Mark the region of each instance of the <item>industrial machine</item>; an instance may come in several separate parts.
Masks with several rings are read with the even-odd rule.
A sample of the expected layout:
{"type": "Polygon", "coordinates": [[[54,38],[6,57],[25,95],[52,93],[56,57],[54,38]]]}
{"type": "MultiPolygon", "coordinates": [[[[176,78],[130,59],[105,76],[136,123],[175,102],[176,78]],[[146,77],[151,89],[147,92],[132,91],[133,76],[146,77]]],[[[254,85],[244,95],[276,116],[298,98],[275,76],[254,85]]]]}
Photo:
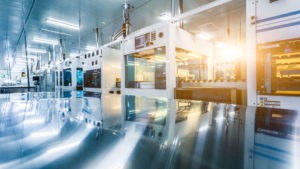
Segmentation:
{"type": "Polygon", "coordinates": [[[62,85],[63,85],[62,89],[65,90],[73,91],[78,90],[83,90],[83,72],[82,63],[80,62],[80,58],[68,58],[70,59],[66,59],[64,62],[62,73],[63,77],[63,81],[62,85]]]}
{"type": "Polygon", "coordinates": [[[172,63],[171,54],[171,46],[169,46],[171,40],[170,37],[171,25],[163,25],[159,24],[157,25],[153,25],[131,34],[125,39],[124,44],[124,51],[123,55],[125,70],[123,71],[122,78],[125,81],[122,81],[123,93],[128,94],[141,95],[151,97],[162,97],[173,98],[173,87],[171,77],[171,68],[172,63]]]}
{"type": "Polygon", "coordinates": [[[246,60],[246,54],[244,46],[246,37],[245,20],[243,17],[246,13],[246,6],[245,1],[233,1],[221,7],[216,7],[184,19],[180,22],[185,24],[180,28],[176,27],[174,36],[175,48],[175,78],[176,76],[175,95],[175,99],[183,99],[198,100],[247,105],[246,60]]]}
{"type": "Polygon", "coordinates": [[[101,92],[101,67],[101,61],[102,63],[101,54],[102,50],[100,49],[96,49],[98,50],[94,51],[84,54],[84,56],[82,60],[84,76],[84,91],[91,92],[101,92]]]}
{"type": "Polygon", "coordinates": [[[245,122],[245,133],[244,154],[244,168],[272,168],[276,169],[287,168],[297,168],[299,165],[299,160],[297,160],[297,156],[299,153],[300,142],[299,141],[300,136],[299,129],[299,111],[280,109],[273,109],[262,107],[247,107],[245,122]]]}
{"type": "Polygon", "coordinates": [[[123,85],[125,94],[134,95],[138,95],[150,97],[161,97],[183,99],[205,100],[209,101],[222,102],[237,104],[246,104],[246,73],[242,74],[245,68],[245,61],[244,52],[242,54],[240,41],[236,42],[234,41],[236,45],[218,48],[215,42],[206,40],[197,34],[193,33],[190,29],[185,30],[178,26],[177,23],[160,23],[145,28],[131,34],[124,40],[124,62],[123,85]],[[223,98],[214,97],[216,90],[222,91],[217,93],[223,98]]]}
{"type": "Polygon", "coordinates": [[[55,73],[53,69],[49,67],[44,67],[44,69],[42,69],[40,73],[41,77],[40,82],[40,91],[47,92],[51,92],[55,91],[55,73]]]}
{"type": "MultiPolygon", "coordinates": [[[[257,4],[257,40],[256,63],[256,82],[257,106],[291,109],[300,111],[300,64],[300,35],[299,31],[300,25],[298,24],[299,20],[299,9],[297,6],[298,0],[292,0],[290,1],[278,1],[271,3],[268,1],[259,1],[257,4]],[[275,8],[279,10],[276,11],[272,10],[275,8]],[[271,13],[264,11],[272,11],[271,13]],[[282,6],[279,9],[278,6],[282,6]]],[[[251,80],[255,82],[255,79],[251,80]]]]}
{"type": "Polygon", "coordinates": [[[121,83],[120,85],[121,77],[121,44],[118,42],[110,44],[109,46],[104,46],[95,51],[93,51],[84,55],[83,63],[84,77],[84,91],[93,92],[111,93],[115,93],[120,94],[121,90],[121,83]]]}
{"type": "Polygon", "coordinates": [[[63,65],[62,63],[58,63],[60,64],[56,65],[55,70],[55,89],[58,90],[62,89],[63,77],[63,65]]]}

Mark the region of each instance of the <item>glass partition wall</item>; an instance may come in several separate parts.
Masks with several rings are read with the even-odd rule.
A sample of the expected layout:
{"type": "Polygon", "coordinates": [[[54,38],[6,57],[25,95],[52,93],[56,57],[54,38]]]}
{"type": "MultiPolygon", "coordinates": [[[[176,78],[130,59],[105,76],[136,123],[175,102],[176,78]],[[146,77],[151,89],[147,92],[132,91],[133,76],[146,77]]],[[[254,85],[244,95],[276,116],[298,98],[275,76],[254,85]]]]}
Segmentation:
{"type": "Polygon", "coordinates": [[[176,60],[177,72],[176,70],[177,80],[177,87],[181,87],[181,82],[194,81],[194,82],[207,81],[208,79],[208,57],[204,55],[199,54],[186,50],[180,48],[176,48],[176,57],[175,55],[176,60]]]}
{"type": "Polygon", "coordinates": [[[125,80],[126,78],[125,87],[128,88],[152,89],[166,89],[166,48],[164,47],[158,47],[160,48],[151,49],[131,54],[125,56],[125,80]]]}
{"type": "MultiPolygon", "coordinates": [[[[184,83],[186,87],[190,85],[195,86],[195,83],[202,84],[211,84],[223,82],[246,82],[246,54],[245,50],[246,30],[246,7],[245,0],[236,0],[200,13],[184,19],[178,22],[178,28],[188,33],[189,39],[193,39],[193,47],[187,46],[184,48],[177,46],[176,51],[176,79],[177,87],[180,87],[184,83]],[[202,47],[204,46],[210,46],[208,47],[202,47]]],[[[203,87],[205,86],[201,85],[199,86],[203,87]]]]}

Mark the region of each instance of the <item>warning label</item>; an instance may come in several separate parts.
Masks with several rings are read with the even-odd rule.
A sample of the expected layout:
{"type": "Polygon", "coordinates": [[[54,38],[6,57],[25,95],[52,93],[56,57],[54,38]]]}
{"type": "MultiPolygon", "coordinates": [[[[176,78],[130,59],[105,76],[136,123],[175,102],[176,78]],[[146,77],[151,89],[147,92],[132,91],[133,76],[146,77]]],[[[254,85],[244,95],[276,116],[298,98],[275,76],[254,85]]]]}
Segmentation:
{"type": "Polygon", "coordinates": [[[271,100],[267,97],[260,97],[259,99],[258,106],[262,107],[266,107],[279,108],[281,107],[281,103],[280,101],[272,100],[271,100]]]}

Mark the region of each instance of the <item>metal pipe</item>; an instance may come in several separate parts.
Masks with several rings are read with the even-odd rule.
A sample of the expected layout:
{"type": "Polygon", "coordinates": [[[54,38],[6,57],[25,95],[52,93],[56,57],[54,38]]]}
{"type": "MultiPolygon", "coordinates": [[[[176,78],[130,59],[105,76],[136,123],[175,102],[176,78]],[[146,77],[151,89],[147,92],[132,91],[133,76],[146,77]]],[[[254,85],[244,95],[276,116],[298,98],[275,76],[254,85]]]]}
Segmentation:
{"type": "Polygon", "coordinates": [[[96,46],[98,50],[99,44],[99,28],[97,26],[96,31],[96,46]]]}
{"type": "Polygon", "coordinates": [[[29,72],[28,57],[27,44],[27,40],[25,28],[23,26],[24,31],[24,35],[25,47],[26,63],[27,71],[27,80],[28,88],[28,92],[30,92],[30,77],[29,72]]]}
{"type": "Polygon", "coordinates": [[[116,34],[112,35],[111,40],[112,41],[116,40],[121,36],[123,35],[123,30],[121,30],[123,29],[119,30],[116,34]]]}
{"type": "Polygon", "coordinates": [[[52,48],[53,52],[53,56],[52,61],[53,61],[53,65],[55,65],[56,61],[56,54],[55,49],[55,45],[53,44],[52,48]]]}
{"type": "Polygon", "coordinates": [[[131,27],[130,20],[130,13],[131,5],[129,4],[125,1],[124,5],[123,6],[123,37],[125,38],[130,32],[130,25],[131,27]]]}
{"type": "MultiPolygon", "coordinates": [[[[26,23],[29,17],[29,14],[28,17],[24,20],[23,25],[22,33],[23,32],[24,32],[24,36],[25,48],[26,64],[27,72],[27,76],[28,92],[30,92],[30,78],[29,71],[28,58],[27,43],[26,31],[25,29],[26,23]]],[[[22,13],[24,17],[24,0],[22,0],[22,13]]],[[[32,7],[30,10],[30,13],[33,7],[32,5],[32,7]]]]}
{"type": "MultiPolygon", "coordinates": [[[[63,52],[62,47],[63,49],[63,44],[62,39],[59,40],[60,44],[60,57],[64,56],[63,55],[63,52]]],[[[63,58],[64,60],[66,59],[64,58],[63,58]]]]}
{"type": "MultiPolygon", "coordinates": [[[[31,16],[32,11],[34,7],[36,0],[33,0],[33,1],[28,14],[24,22],[23,28],[25,28],[30,16],[31,16]]],[[[22,36],[24,32],[24,29],[22,29],[20,34],[18,38],[16,47],[14,51],[14,55],[17,49],[22,36]]],[[[22,2],[22,13],[24,17],[23,8],[24,8],[23,1],[22,2]]]]}

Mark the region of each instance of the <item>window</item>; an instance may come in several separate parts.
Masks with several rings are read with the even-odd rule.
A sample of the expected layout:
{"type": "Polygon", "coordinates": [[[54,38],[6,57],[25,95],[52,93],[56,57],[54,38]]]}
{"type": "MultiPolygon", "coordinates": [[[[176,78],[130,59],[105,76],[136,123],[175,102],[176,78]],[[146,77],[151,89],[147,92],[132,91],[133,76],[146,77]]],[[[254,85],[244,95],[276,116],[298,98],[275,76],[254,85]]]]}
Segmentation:
{"type": "Polygon", "coordinates": [[[126,76],[125,78],[126,88],[130,88],[151,89],[166,89],[166,51],[165,47],[161,47],[153,49],[152,49],[128,55],[125,56],[126,67],[125,72],[126,76]]]}
{"type": "Polygon", "coordinates": [[[77,74],[76,73],[77,77],[77,86],[82,86],[83,84],[83,69],[81,68],[77,68],[76,72],[77,74]]]}
{"type": "Polygon", "coordinates": [[[63,70],[64,80],[64,86],[72,86],[72,75],[71,68],[67,68],[69,69],[65,69],[63,70]]]}
{"type": "Polygon", "coordinates": [[[94,70],[89,70],[84,73],[84,87],[91,88],[101,88],[101,69],[96,69],[94,70]]]}

